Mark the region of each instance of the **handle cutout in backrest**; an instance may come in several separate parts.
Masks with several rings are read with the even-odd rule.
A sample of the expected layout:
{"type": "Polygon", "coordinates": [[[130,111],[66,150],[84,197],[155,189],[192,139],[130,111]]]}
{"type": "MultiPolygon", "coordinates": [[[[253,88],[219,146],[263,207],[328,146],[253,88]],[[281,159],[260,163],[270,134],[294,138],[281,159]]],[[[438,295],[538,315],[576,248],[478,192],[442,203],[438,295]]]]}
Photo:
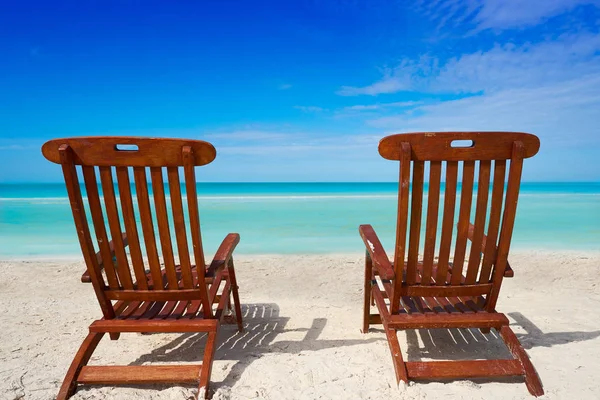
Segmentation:
{"type": "Polygon", "coordinates": [[[474,147],[475,144],[473,140],[454,140],[450,142],[450,147],[455,148],[470,148],[474,147]]]}
{"type": "Polygon", "coordinates": [[[115,146],[115,150],[118,151],[123,151],[134,152],[139,150],[139,149],[138,145],[132,144],[116,144],[115,146]]]}

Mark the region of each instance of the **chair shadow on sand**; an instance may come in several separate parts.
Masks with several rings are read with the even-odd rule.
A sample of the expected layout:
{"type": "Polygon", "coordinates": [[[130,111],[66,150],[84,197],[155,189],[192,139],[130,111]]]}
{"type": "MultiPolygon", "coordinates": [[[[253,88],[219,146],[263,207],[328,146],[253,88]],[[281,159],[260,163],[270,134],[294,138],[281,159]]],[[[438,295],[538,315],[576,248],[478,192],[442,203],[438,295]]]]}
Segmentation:
{"type": "MultiPolygon", "coordinates": [[[[492,329],[489,334],[483,334],[478,328],[434,329],[406,330],[407,349],[406,353],[408,361],[419,361],[423,359],[444,360],[453,360],[499,358],[512,359],[511,354],[496,331],[492,329]]],[[[515,321],[510,325],[517,328],[515,333],[525,349],[530,349],[534,347],[547,347],[590,340],[600,337],[600,330],[594,331],[554,332],[545,333],[519,311],[506,314],[515,321]],[[522,328],[526,333],[520,333],[518,327],[522,328]]],[[[519,377],[501,379],[508,382],[521,381],[519,377]]],[[[487,379],[473,379],[478,382],[487,382],[487,379]]]]}
{"type": "MultiPolygon", "coordinates": [[[[362,339],[346,339],[324,340],[319,338],[327,323],[327,318],[314,318],[310,327],[289,329],[285,327],[291,318],[279,316],[279,306],[274,303],[242,304],[242,311],[244,323],[244,332],[239,333],[234,325],[223,325],[219,334],[215,360],[237,360],[223,381],[211,381],[211,392],[223,386],[232,386],[237,382],[244,371],[253,361],[269,353],[285,353],[296,354],[306,350],[316,350],[365,344],[386,339],[373,337],[362,339]],[[307,332],[301,340],[294,340],[274,341],[277,336],[289,332],[307,332]]],[[[206,334],[194,333],[192,334],[183,334],[165,345],[157,348],[135,360],[131,365],[140,365],[146,363],[188,362],[197,361],[203,351],[206,340],[206,334]]]]}

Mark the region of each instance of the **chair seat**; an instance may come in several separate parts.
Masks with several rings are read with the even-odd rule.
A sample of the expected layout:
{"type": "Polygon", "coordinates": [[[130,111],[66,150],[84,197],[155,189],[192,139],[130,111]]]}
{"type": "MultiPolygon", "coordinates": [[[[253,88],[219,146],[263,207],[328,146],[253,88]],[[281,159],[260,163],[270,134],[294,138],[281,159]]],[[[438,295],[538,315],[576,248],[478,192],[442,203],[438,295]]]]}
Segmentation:
{"type": "Polygon", "coordinates": [[[499,328],[510,323],[504,314],[494,312],[487,312],[482,307],[485,301],[482,296],[472,297],[425,297],[403,296],[400,301],[401,307],[398,313],[390,316],[390,325],[397,329],[442,328],[460,328],[464,327],[489,328],[499,328]]]}
{"type": "Polygon", "coordinates": [[[486,312],[483,308],[486,300],[481,296],[444,297],[427,297],[403,296],[401,300],[400,314],[428,313],[443,314],[450,314],[454,313],[463,314],[468,314],[486,312]]]}
{"type": "Polygon", "coordinates": [[[116,319],[125,320],[154,320],[177,319],[184,318],[189,319],[202,318],[201,305],[201,300],[193,300],[189,301],[120,301],[115,304],[116,319]]]}
{"type": "MultiPolygon", "coordinates": [[[[152,320],[156,321],[160,320],[195,319],[201,319],[203,316],[201,300],[172,300],[168,301],[117,301],[114,306],[116,317],[115,319],[122,320],[152,320]]],[[[178,281],[178,285],[180,289],[186,289],[183,285],[180,265],[176,265],[175,269],[178,281]]],[[[228,279],[228,272],[226,269],[220,271],[217,275],[216,280],[217,286],[220,281],[228,279]]],[[[162,269],[162,289],[167,289],[167,279],[165,269],[162,269]]],[[[198,276],[196,266],[191,266],[192,277],[197,286],[198,276]]],[[[152,281],[150,271],[147,275],[149,285],[154,286],[152,281]]],[[[214,298],[217,302],[221,299],[218,295],[214,298]]]]}

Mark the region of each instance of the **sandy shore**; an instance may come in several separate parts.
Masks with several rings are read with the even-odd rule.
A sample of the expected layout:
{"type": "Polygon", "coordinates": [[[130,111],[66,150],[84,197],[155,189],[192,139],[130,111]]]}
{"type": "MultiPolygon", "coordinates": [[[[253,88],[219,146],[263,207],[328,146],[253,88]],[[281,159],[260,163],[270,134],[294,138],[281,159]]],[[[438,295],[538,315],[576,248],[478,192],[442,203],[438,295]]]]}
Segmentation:
{"type": "MultiPolygon", "coordinates": [[[[231,324],[222,328],[212,376],[215,399],[355,399],[496,398],[531,398],[521,380],[506,380],[502,382],[469,381],[418,383],[402,389],[396,386],[391,358],[382,329],[376,327],[367,335],[360,334],[363,262],[361,255],[301,256],[240,256],[236,259],[246,330],[241,336],[231,324]]],[[[538,371],[549,399],[600,399],[600,252],[520,252],[510,255],[516,278],[505,280],[497,310],[506,313],[538,371]]],[[[0,343],[0,399],[53,399],[75,352],[85,335],[90,322],[101,315],[91,286],[78,281],[84,265],[81,261],[35,261],[0,261],[0,292],[2,339],[0,343]]],[[[199,359],[205,341],[198,335],[151,335],[125,334],[117,343],[104,339],[91,363],[193,362],[199,359]]],[[[484,336],[477,330],[455,330],[413,331],[400,336],[405,359],[451,359],[496,357],[509,354],[494,334],[484,336]]],[[[193,397],[195,387],[152,387],[88,388],[79,390],[73,399],[185,399],[193,397]]]]}

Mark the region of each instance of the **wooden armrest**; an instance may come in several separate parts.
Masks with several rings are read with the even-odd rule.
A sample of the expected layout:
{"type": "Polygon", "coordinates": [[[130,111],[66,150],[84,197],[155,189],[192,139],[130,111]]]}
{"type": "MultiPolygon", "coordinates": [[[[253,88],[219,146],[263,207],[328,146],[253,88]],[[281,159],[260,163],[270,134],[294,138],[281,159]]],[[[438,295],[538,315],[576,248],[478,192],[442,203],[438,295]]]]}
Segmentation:
{"type": "MultiPolygon", "coordinates": [[[[91,279],[89,275],[88,271],[87,271],[82,274],[81,278],[81,282],[86,283],[91,283],[91,279]]],[[[101,269],[103,268],[103,260],[100,252],[99,252],[95,254],[97,261],[98,264],[101,269]]],[[[111,257],[114,257],[115,253],[114,246],[112,239],[109,243],[110,253],[111,251],[111,257]]],[[[127,236],[125,232],[122,233],[122,238],[124,245],[124,246],[128,246],[128,241],[127,236]]]]}
{"type": "Polygon", "coordinates": [[[234,250],[240,240],[240,235],[236,233],[229,233],[224,239],[218,249],[216,253],[206,271],[205,277],[210,278],[214,277],[219,270],[228,265],[231,258],[234,250]]]}
{"type": "MultiPolygon", "coordinates": [[[[514,272],[507,259],[506,269],[505,267],[504,277],[514,277],[514,272]]],[[[474,232],[475,226],[471,223],[469,223],[468,233],[467,238],[472,241],[473,241],[474,232]]],[[[486,247],[487,240],[487,236],[483,233],[482,242],[482,248],[485,249],[486,247]]],[[[496,250],[497,252],[497,247],[496,250]]]]}
{"type": "Polygon", "coordinates": [[[359,232],[365,244],[367,252],[371,259],[381,278],[387,280],[392,280],[395,276],[394,270],[383,247],[380,242],[374,230],[371,225],[359,225],[359,232]]]}

